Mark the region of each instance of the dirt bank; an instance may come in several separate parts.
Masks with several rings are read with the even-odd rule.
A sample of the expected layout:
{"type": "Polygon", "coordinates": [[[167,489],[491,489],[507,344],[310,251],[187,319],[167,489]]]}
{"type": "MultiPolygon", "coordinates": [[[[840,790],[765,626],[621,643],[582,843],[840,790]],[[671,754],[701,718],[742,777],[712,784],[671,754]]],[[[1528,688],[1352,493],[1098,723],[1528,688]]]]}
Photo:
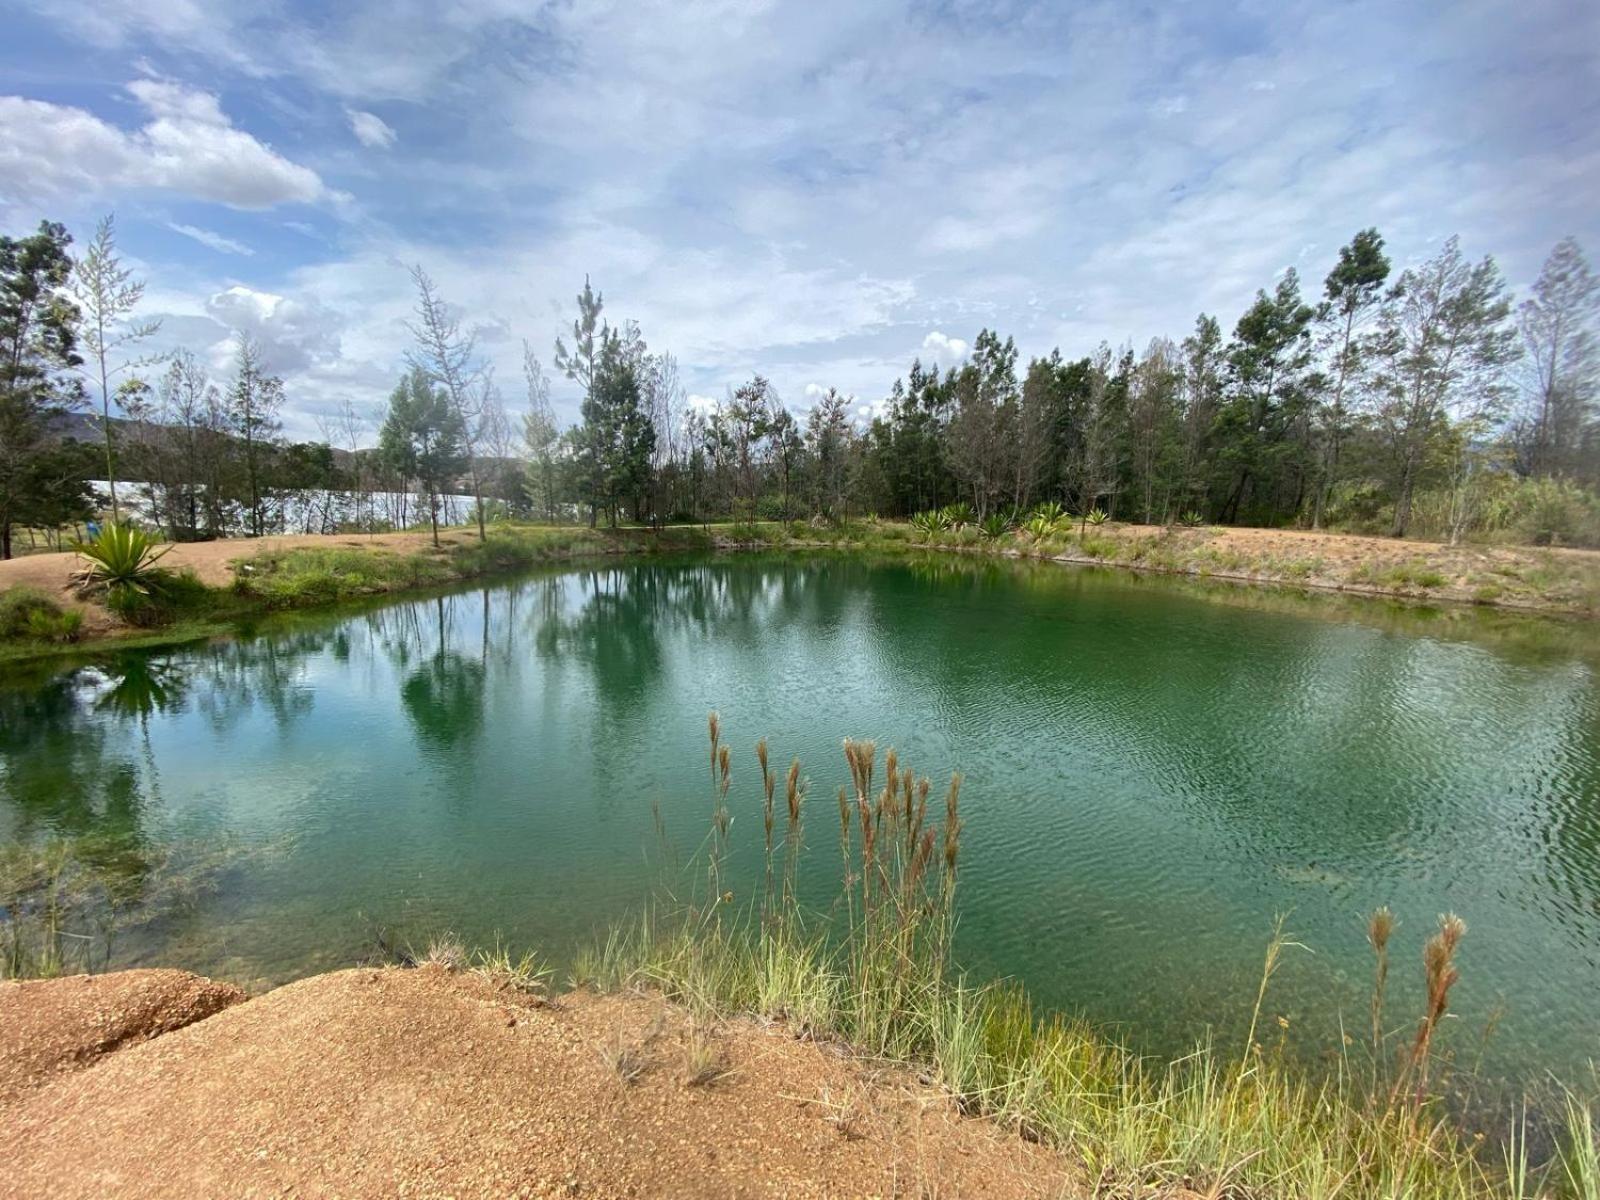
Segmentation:
{"type": "MultiPolygon", "coordinates": [[[[0,1196],[281,1196],[1055,1197],[1073,1193],[1062,1159],[984,1121],[962,1117],[942,1092],[897,1070],[879,1070],[828,1046],[798,1040],[785,1028],[746,1021],[705,1026],[657,998],[571,995],[544,1005],[477,975],[430,968],[343,971],[302,981],[39,1082],[0,1102],[8,1146],[0,1196]]],[[[72,997],[89,985],[71,979],[11,990],[9,1010],[48,1023],[58,994],[72,997]]],[[[113,995],[119,975],[94,982],[113,995]]]]}
{"type": "Polygon", "coordinates": [[[100,976],[78,976],[57,980],[0,984],[0,1106],[57,1076],[90,1065],[101,1056],[194,1023],[246,998],[238,988],[174,970],[135,970],[100,976]]]}

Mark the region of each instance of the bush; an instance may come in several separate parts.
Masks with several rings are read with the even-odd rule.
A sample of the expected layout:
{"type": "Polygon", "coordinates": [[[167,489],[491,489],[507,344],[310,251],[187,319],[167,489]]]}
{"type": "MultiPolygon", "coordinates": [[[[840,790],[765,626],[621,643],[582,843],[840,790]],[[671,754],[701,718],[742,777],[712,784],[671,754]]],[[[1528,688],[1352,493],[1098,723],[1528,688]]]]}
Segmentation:
{"type": "Polygon", "coordinates": [[[146,591],[123,588],[108,589],[106,596],[106,607],[125,623],[142,628],[156,628],[170,624],[180,617],[205,611],[213,605],[213,591],[202,583],[191,569],[178,573],[157,569],[148,576],[146,591]]]}
{"type": "Polygon", "coordinates": [[[80,635],[83,618],[81,612],[64,609],[46,593],[29,587],[14,587],[0,594],[0,640],[25,640],[58,643],[69,643],[77,640],[80,635]]]}

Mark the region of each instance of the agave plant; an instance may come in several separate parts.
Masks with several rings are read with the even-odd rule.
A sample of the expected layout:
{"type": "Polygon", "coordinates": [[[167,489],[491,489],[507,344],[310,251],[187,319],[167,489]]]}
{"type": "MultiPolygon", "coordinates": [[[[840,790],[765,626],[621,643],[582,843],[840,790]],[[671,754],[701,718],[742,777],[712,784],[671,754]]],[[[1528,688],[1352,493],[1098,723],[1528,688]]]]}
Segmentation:
{"type": "Polygon", "coordinates": [[[976,513],[970,503],[962,502],[956,502],[945,506],[942,512],[949,522],[950,527],[959,528],[976,523],[976,513]]]}
{"type": "Polygon", "coordinates": [[[129,524],[109,524],[100,529],[90,540],[77,542],[73,548],[89,563],[74,576],[80,589],[103,589],[122,597],[150,597],[159,590],[164,575],[153,565],[172,548],[162,547],[149,535],[129,524]]]}
{"type": "Polygon", "coordinates": [[[1059,532],[1060,518],[1051,516],[1044,513],[1036,512],[1024,525],[1024,531],[1036,542],[1042,542],[1059,532]]]}
{"type": "Polygon", "coordinates": [[[939,534],[948,530],[951,526],[950,520],[942,510],[929,510],[914,514],[910,520],[911,526],[930,540],[939,534]]]}
{"type": "Polygon", "coordinates": [[[1197,527],[1204,524],[1204,519],[1203,514],[1196,510],[1191,509],[1184,512],[1179,519],[1182,525],[1188,527],[1197,527]]]}
{"type": "Polygon", "coordinates": [[[1034,507],[1033,514],[1034,518],[1042,517],[1054,523],[1060,522],[1069,515],[1060,503],[1054,500],[1042,502],[1034,507]]]}
{"type": "Polygon", "coordinates": [[[1089,524],[1097,526],[1105,524],[1109,518],[1107,512],[1097,507],[1088,512],[1086,519],[1089,524]]]}
{"type": "Polygon", "coordinates": [[[979,530],[982,537],[988,540],[995,540],[1005,535],[1013,528],[1013,524],[1006,514],[1000,513],[992,513],[979,523],[979,530]]]}

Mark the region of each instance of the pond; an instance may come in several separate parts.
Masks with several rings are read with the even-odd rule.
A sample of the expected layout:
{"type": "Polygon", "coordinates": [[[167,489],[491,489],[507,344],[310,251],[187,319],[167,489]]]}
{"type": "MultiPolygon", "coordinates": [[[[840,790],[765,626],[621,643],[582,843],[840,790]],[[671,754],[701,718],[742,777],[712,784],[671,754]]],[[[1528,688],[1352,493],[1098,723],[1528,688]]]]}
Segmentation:
{"type": "Polygon", "coordinates": [[[1275,915],[1296,940],[1266,1000],[1272,1035],[1308,1057],[1339,1053],[1341,1029],[1364,1031],[1371,970],[1364,915],[1384,903],[1397,914],[1391,1008],[1398,1025],[1420,1006],[1420,946],[1442,911],[1467,918],[1449,1040],[1459,1062],[1498,1082],[1581,1076],[1600,1043],[1600,654],[1588,628],[1525,618],[1495,620],[1045,565],[751,556],[573,566],[483,588],[262,624],[235,639],[33,673],[10,667],[0,691],[0,842],[63,835],[112,839],[140,862],[164,848],[223,839],[249,850],[179,910],[117,944],[115,961],[179,965],[260,986],[362,959],[378,935],[419,944],[447,929],[469,942],[538,946],[557,960],[644,901],[702,844],[711,809],[705,717],[716,708],[734,752],[732,877],[745,896],[760,888],[762,824],[755,740],[766,735],[780,769],[796,755],[809,782],[803,891],[821,906],[837,884],[841,738],[869,736],[942,786],[954,769],[965,774],[958,956],[977,976],[1015,976],[1040,1000],[1117,1026],[1139,1047],[1178,1054],[1204,1033],[1242,1039],[1275,915]]]}

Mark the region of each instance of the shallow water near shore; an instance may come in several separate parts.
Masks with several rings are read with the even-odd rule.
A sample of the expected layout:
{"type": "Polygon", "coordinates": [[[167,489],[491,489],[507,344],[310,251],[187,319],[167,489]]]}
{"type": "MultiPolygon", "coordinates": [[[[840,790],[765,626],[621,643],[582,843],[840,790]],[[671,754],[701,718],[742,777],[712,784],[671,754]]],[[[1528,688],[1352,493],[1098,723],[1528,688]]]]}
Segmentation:
{"type": "Polygon", "coordinates": [[[762,825],[755,739],[766,735],[779,768],[798,755],[809,781],[803,897],[824,907],[836,889],[843,736],[871,737],[940,786],[960,769],[965,822],[957,954],[976,977],[1015,976],[1041,1004],[1081,1011],[1155,1053],[1181,1053],[1203,1034],[1242,1041],[1275,913],[1297,940],[1267,995],[1267,1042],[1312,1059],[1361,1054],[1371,967],[1363,916],[1381,903],[1397,914],[1390,1012],[1398,1026],[1421,1004],[1420,948],[1440,911],[1468,919],[1447,1044],[1491,1086],[1583,1077],[1600,1041],[1600,653],[1587,626],[1260,593],[1051,565],[818,555],[573,564],[513,581],[361,609],[267,621],[239,639],[12,677],[0,686],[0,839],[107,834],[136,849],[224,840],[250,849],[179,913],[118,940],[118,961],[175,964],[261,986],[352,962],[371,952],[376,930],[401,943],[448,929],[469,942],[538,946],[557,959],[632,910],[700,847],[711,813],[704,721],[715,707],[734,753],[732,877],[744,900],[760,890],[762,825]]]}

